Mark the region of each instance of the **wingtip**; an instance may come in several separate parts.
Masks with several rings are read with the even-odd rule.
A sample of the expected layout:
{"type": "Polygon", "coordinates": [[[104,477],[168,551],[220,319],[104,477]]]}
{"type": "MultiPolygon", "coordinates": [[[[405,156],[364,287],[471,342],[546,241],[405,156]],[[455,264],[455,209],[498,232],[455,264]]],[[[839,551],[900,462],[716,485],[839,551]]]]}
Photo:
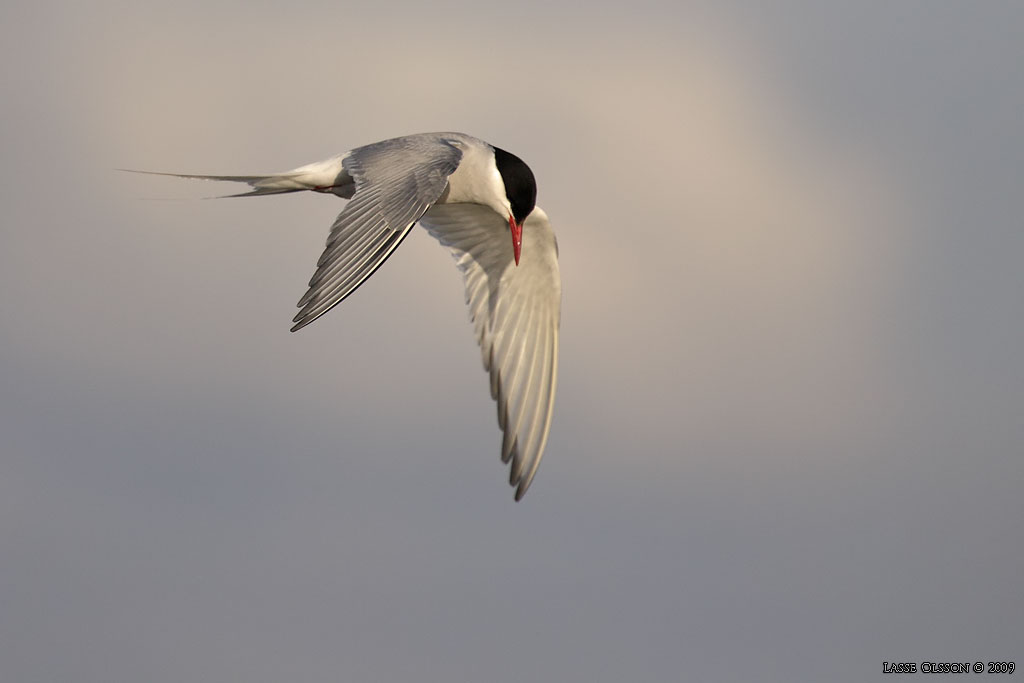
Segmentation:
{"type": "Polygon", "coordinates": [[[296,323],[292,327],[290,331],[295,332],[310,324],[326,313],[326,309],[311,315],[309,311],[305,307],[293,317],[292,323],[296,323]]]}
{"type": "Polygon", "coordinates": [[[518,486],[514,495],[514,501],[518,503],[525,496],[526,492],[529,487],[529,481],[525,485],[521,484],[518,486]]]}

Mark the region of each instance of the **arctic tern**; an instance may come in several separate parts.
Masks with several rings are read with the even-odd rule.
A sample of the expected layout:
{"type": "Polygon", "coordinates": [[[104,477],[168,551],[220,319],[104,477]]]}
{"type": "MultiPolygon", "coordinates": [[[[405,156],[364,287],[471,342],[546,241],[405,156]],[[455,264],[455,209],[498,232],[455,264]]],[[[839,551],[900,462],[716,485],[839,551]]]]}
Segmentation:
{"type": "Polygon", "coordinates": [[[307,191],[333,194],[349,201],[334,222],[306,293],[299,301],[292,332],[305,327],[345,299],[384,263],[417,222],[450,251],[463,275],[469,309],[503,433],[501,460],[510,464],[510,480],[517,502],[526,493],[538,468],[548,438],[556,389],[561,289],[556,240],[546,214],[535,203],[537,189],[533,173],[519,157],[472,136],[459,133],[425,133],[384,140],[285,172],[267,175],[206,175],[157,173],[185,178],[248,183],[252,190],[231,196],[255,196],[307,191]]]}

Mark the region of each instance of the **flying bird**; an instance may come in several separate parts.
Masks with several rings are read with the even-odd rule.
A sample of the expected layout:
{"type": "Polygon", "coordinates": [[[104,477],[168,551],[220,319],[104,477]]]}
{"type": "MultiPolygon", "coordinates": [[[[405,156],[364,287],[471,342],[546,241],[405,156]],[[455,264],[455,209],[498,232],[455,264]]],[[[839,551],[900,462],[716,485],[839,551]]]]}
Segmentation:
{"type": "Polygon", "coordinates": [[[523,497],[535,476],[548,438],[556,389],[561,289],[555,236],[544,211],[535,205],[537,187],[533,173],[520,158],[482,140],[460,133],[425,133],[384,140],[282,173],[269,175],[204,175],[157,173],[174,177],[248,183],[252,190],[231,196],[255,196],[307,191],[333,194],[349,201],[334,222],[306,292],[299,301],[292,331],[302,329],[345,299],[382,265],[418,222],[449,250],[463,275],[467,302],[503,433],[501,460],[510,466],[510,481],[517,501],[523,497]]]}

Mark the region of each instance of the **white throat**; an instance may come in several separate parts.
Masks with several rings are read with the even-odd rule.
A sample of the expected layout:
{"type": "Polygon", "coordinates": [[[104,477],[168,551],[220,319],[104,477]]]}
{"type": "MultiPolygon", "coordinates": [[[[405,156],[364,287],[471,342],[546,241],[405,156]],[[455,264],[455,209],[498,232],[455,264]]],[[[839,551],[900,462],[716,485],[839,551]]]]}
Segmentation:
{"type": "Polygon", "coordinates": [[[512,213],[510,203],[506,195],[501,175],[497,168],[492,150],[488,147],[473,145],[460,145],[463,151],[463,156],[457,169],[449,178],[448,193],[437,203],[474,203],[487,206],[506,219],[512,213]]]}

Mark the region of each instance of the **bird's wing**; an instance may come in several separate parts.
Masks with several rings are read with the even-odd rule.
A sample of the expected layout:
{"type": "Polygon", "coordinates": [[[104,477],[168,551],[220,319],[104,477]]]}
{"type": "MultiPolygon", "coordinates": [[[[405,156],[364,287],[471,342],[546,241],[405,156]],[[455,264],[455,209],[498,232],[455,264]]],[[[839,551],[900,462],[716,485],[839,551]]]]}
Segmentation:
{"type": "Polygon", "coordinates": [[[300,310],[294,319],[293,332],[306,326],[343,300],[376,271],[406,236],[413,225],[445,190],[449,176],[457,169],[463,151],[442,136],[416,135],[376,143],[352,150],[342,160],[343,169],[354,179],[355,193],[332,225],[326,244],[306,293],[298,303],[300,310]]]}
{"type": "Polygon", "coordinates": [[[521,265],[515,266],[507,221],[487,207],[473,204],[438,204],[429,209],[419,223],[450,250],[464,276],[467,300],[485,368],[489,371],[492,397],[497,401],[498,421],[504,434],[501,455],[503,463],[511,461],[510,484],[516,487],[515,500],[522,499],[536,472],[548,437],[556,388],[561,291],[556,241],[546,214],[536,207],[524,224],[521,265]]]}

